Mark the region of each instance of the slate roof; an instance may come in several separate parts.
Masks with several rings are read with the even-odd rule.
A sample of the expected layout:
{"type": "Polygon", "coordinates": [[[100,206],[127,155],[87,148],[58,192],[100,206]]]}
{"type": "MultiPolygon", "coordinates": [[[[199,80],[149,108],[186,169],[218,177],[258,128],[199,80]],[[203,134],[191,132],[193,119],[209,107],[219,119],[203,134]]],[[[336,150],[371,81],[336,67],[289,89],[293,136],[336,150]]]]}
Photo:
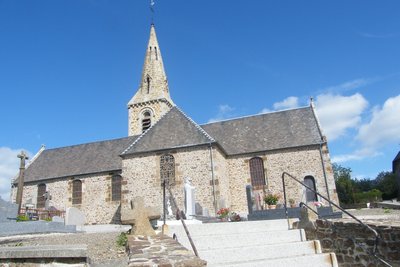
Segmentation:
{"type": "Polygon", "coordinates": [[[194,146],[197,145],[208,144],[216,141],[211,137],[198,125],[178,108],[175,106],[169,111],[157,122],[144,133],[121,154],[124,155],[169,149],[194,146]]]}
{"type": "Polygon", "coordinates": [[[206,124],[201,126],[204,130],[212,136],[225,151],[229,155],[234,155],[255,152],[310,145],[321,143],[322,138],[316,118],[311,107],[301,108],[269,113],[206,124]]]}
{"type": "Polygon", "coordinates": [[[122,169],[122,161],[119,156],[121,152],[139,136],[132,136],[124,138],[97,142],[45,150],[41,153],[39,157],[29,165],[25,172],[25,182],[29,182],[55,178],[64,177],[71,177],[77,175],[95,173],[118,170],[122,169]]]}

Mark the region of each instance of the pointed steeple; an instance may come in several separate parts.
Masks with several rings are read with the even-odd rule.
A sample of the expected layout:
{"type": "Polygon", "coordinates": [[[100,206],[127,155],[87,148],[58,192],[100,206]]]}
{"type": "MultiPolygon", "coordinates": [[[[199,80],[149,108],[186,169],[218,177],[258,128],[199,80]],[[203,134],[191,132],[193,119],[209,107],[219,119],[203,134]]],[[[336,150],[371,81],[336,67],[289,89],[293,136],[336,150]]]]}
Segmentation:
{"type": "Polygon", "coordinates": [[[135,95],[130,101],[128,105],[159,99],[164,99],[168,100],[172,104],[173,104],[170,97],[167,78],[164,68],[161,52],[159,47],[155,29],[154,24],[152,24],[151,27],[149,40],[145,56],[145,59],[142,72],[142,76],[139,88],[135,95]]]}
{"type": "Polygon", "coordinates": [[[138,90],[128,104],[129,116],[129,135],[135,135],[140,134],[147,129],[159,119],[164,114],[170,110],[175,105],[170,97],[167,78],[164,68],[163,62],[155,30],[154,24],[152,24],[150,30],[150,35],[146,51],[141,80],[138,90]]]}

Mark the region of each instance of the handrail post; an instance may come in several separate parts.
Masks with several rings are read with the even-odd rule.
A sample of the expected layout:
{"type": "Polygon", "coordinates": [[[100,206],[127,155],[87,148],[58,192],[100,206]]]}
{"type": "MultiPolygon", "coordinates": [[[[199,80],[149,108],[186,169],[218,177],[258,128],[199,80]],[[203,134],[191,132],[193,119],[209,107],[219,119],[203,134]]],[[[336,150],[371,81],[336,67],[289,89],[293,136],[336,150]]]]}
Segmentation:
{"type": "Polygon", "coordinates": [[[284,174],[282,176],[283,187],[284,201],[285,214],[287,221],[288,226],[288,230],[290,230],[290,226],[288,213],[287,204],[286,206],[287,201],[286,196],[285,181],[284,174]]]}

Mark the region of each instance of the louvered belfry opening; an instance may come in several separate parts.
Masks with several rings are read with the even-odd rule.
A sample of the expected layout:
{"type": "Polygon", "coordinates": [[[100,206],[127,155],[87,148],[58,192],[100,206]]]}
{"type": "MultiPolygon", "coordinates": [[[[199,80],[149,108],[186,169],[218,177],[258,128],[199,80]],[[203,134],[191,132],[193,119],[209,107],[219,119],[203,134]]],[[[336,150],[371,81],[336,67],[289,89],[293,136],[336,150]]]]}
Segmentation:
{"type": "Polygon", "coordinates": [[[119,175],[114,175],[112,178],[112,201],[117,201],[121,200],[121,187],[122,177],[119,175]]]}
{"type": "Polygon", "coordinates": [[[74,180],[72,183],[72,204],[81,204],[82,202],[82,181],[80,180],[74,180]]]}
{"type": "Polygon", "coordinates": [[[151,127],[151,115],[149,111],[147,111],[143,113],[142,126],[142,132],[144,132],[151,127]]]}
{"type": "Polygon", "coordinates": [[[263,186],[266,184],[265,181],[264,168],[262,159],[258,157],[257,157],[250,159],[249,163],[250,167],[251,183],[252,186],[254,187],[258,187],[263,186]]]}
{"type": "Polygon", "coordinates": [[[37,198],[37,208],[44,208],[45,206],[45,199],[44,195],[46,192],[46,185],[44,184],[40,184],[38,185],[37,198]]]}
{"type": "Polygon", "coordinates": [[[165,154],[160,157],[160,171],[161,183],[162,185],[165,180],[166,185],[174,185],[175,181],[175,161],[173,156],[169,154],[165,154]]]}

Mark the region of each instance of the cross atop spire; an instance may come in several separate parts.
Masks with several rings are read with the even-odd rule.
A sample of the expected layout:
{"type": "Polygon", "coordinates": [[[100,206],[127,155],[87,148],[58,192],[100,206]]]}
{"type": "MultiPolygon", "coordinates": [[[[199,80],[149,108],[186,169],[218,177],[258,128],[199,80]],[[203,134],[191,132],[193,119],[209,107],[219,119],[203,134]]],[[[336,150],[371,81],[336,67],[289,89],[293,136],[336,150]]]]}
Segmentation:
{"type": "Polygon", "coordinates": [[[151,24],[150,35],[146,52],[145,59],[142,72],[142,76],[139,88],[135,95],[130,101],[128,105],[160,99],[165,99],[172,103],[169,93],[168,83],[162,60],[161,51],[160,51],[156,34],[154,24],[151,24]]]}

